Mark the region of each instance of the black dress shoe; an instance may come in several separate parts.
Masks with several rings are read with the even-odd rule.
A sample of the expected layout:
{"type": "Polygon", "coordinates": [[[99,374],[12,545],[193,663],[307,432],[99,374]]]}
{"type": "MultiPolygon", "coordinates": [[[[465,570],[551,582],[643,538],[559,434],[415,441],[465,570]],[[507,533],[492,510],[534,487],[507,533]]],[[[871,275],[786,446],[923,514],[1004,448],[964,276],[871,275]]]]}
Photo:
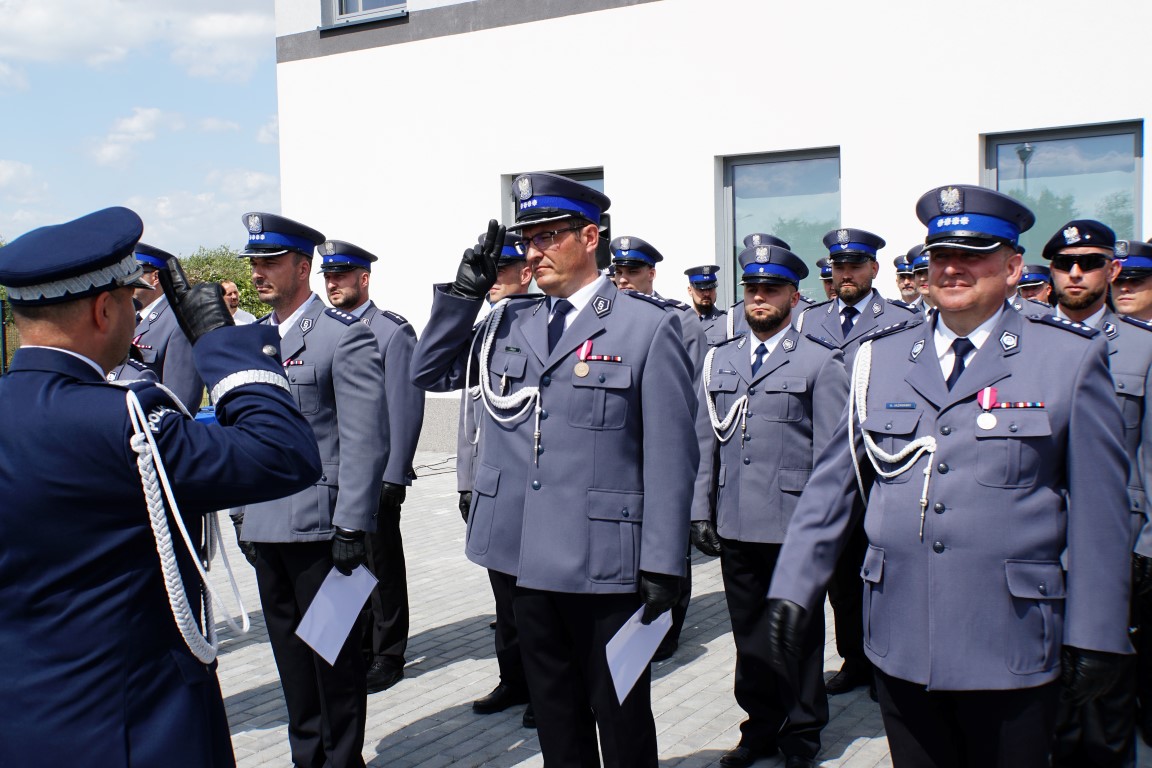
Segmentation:
{"type": "Polygon", "coordinates": [[[735,748],[724,753],[719,760],[719,765],[725,768],[745,768],[752,765],[757,759],[774,756],[779,750],[774,746],[756,748],[742,743],[735,748]]]}
{"type": "Polygon", "coordinates": [[[678,642],[672,642],[666,643],[662,642],[658,647],[652,659],[653,663],[662,662],[672,657],[678,648],[678,642]]]}
{"type": "Polygon", "coordinates": [[[518,691],[502,683],[489,694],[473,702],[472,707],[473,711],[478,714],[491,714],[501,712],[512,706],[529,702],[527,691],[518,691]]]}
{"type": "Polygon", "coordinates": [[[866,661],[846,660],[839,671],[825,682],[827,695],[832,696],[848,693],[858,687],[871,684],[873,679],[871,664],[866,661]]]}
{"type": "Polygon", "coordinates": [[[793,755],[786,757],[785,768],[816,768],[817,764],[816,759],[793,755]]]}
{"type": "Polygon", "coordinates": [[[367,693],[374,693],[389,689],[403,678],[403,668],[382,660],[377,660],[370,665],[367,674],[367,693]]]}
{"type": "Polygon", "coordinates": [[[531,702],[529,702],[522,716],[522,727],[530,729],[536,729],[537,727],[536,720],[531,702]]]}

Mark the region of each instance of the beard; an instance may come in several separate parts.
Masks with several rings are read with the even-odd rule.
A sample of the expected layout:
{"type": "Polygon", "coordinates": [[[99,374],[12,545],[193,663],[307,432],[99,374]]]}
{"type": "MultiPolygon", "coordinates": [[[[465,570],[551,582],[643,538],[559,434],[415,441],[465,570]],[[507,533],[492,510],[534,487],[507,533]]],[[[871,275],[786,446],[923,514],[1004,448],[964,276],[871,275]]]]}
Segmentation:
{"type": "Polygon", "coordinates": [[[841,284],[836,291],[839,298],[846,304],[853,305],[859,301],[871,291],[871,286],[863,286],[855,284],[841,284]]]}
{"type": "Polygon", "coordinates": [[[1089,308],[1095,303],[1105,294],[1106,287],[1101,287],[1094,290],[1086,290],[1077,296],[1068,295],[1062,292],[1058,294],[1058,304],[1065,308],[1073,310],[1080,310],[1089,308]]]}
{"type": "Polygon", "coordinates": [[[753,332],[761,334],[772,333],[778,331],[790,316],[790,312],[771,305],[766,305],[759,308],[767,311],[767,315],[763,317],[756,317],[746,305],[745,311],[746,321],[753,332]]]}
{"type": "Polygon", "coordinates": [[[696,311],[701,315],[708,314],[714,306],[714,302],[709,299],[701,299],[695,302],[694,301],[696,311]]]}

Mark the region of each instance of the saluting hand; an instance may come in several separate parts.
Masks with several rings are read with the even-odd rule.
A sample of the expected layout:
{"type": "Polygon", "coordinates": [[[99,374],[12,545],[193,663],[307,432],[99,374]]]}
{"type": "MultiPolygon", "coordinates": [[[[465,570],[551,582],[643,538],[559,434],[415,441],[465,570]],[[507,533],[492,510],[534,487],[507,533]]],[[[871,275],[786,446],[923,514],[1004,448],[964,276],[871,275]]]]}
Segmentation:
{"type": "Polygon", "coordinates": [[[158,271],[158,279],[179,326],[192,345],[204,335],[217,328],[234,325],[234,320],[224,301],[222,286],[218,283],[202,283],[190,285],[177,257],[167,259],[167,267],[158,271]]]}
{"type": "Polygon", "coordinates": [[[487,231],[481,242],[464,252],[455,280],[449,288],[453,293],[464,298],[473,299],[484,298],[497,279],[497,257],[503,246],[506,228],[493,219],[489,222],[487,231]]]}

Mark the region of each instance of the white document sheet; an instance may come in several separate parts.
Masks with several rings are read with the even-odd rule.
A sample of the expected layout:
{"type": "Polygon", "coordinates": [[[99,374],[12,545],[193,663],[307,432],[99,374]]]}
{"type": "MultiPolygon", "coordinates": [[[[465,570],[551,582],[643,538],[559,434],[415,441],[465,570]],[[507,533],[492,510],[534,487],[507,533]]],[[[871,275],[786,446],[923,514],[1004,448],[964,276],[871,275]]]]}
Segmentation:
{"type": "Polygon", "coordinates": [[[328,574],[297,628],[296,634],[330,665],[334,663],[358,616],[377,581],[373,574],[363,564],[346,577],[334,568],[328,574]]]}
{"type": "Polygon", "coordinates": [[[653,657],[658,646],[672,625],[671,611],[665,611],[648,625],[643,625],[640,620],[643,612],[643,605],[628,620],[606,645],[606,655],[619,703],[623,702],[653,657]]]}

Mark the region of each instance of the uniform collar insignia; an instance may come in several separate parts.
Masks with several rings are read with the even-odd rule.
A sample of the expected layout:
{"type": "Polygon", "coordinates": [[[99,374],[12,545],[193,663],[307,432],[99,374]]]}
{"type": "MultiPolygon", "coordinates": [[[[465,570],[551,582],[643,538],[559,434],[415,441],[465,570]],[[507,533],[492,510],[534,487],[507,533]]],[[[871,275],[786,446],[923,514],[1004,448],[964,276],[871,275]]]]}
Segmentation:
{"type": "Polygon", "coordinates": [[[1116,326],[1111,322],[1105,322],[1102,327],[1102,329],[1109,339],[1114,339],[1118,335],[1116,326]]]}
{"type": "Polygon", "coordinates": [[[153,312],[149,314],[148,319],[150,322],[156,320],[158,316],[157,312],[153,311],[153,312]]]}
{"type": "Polygon", "coordinates": [[[916,360],[918,356],[921,352],[925,345],[925,341],[922,339],[916,341],[913,345],[911,349],[911,359],[916,360]]]}
{"type": "Polygon", "coordinates": [[[999,343],[1004,351],[1009,351],[1015,349],[1018,345],[1018,336],[1005,330],[999,338],[999,343]]]}
{"type": "Polygon", "coordinates": [[[781,345],[786,352],[792,350],[794,346],[794,342],[791,338],[786,338],[782,340],[781,345]]]}
{"type": "Polygon", "coordinates": [[[741,336],[740,340],[738,341],[737,348],[741,350],[744,346],[747,339],[747,336],[741,336]]]}
{"type": "Polygon", "coordinates": [[[602,318],[603,317],[610,312],[612,303],[609,298],[602,296],[596,296],[592,302],[592,307],[597,316],[602,318]]]}
{"type": "Polygon", "coordinates": [[[872,310],[874,315],[878,315],[882,313],[882,308],[881,303],[877,302],[872,305],[872,310]]]}
{"type": "Polygon", "coordinates": [[[300,323],[300,327],[303,334],[309,331],[313,324],[313,318],[303,318],[300,323]]]}

